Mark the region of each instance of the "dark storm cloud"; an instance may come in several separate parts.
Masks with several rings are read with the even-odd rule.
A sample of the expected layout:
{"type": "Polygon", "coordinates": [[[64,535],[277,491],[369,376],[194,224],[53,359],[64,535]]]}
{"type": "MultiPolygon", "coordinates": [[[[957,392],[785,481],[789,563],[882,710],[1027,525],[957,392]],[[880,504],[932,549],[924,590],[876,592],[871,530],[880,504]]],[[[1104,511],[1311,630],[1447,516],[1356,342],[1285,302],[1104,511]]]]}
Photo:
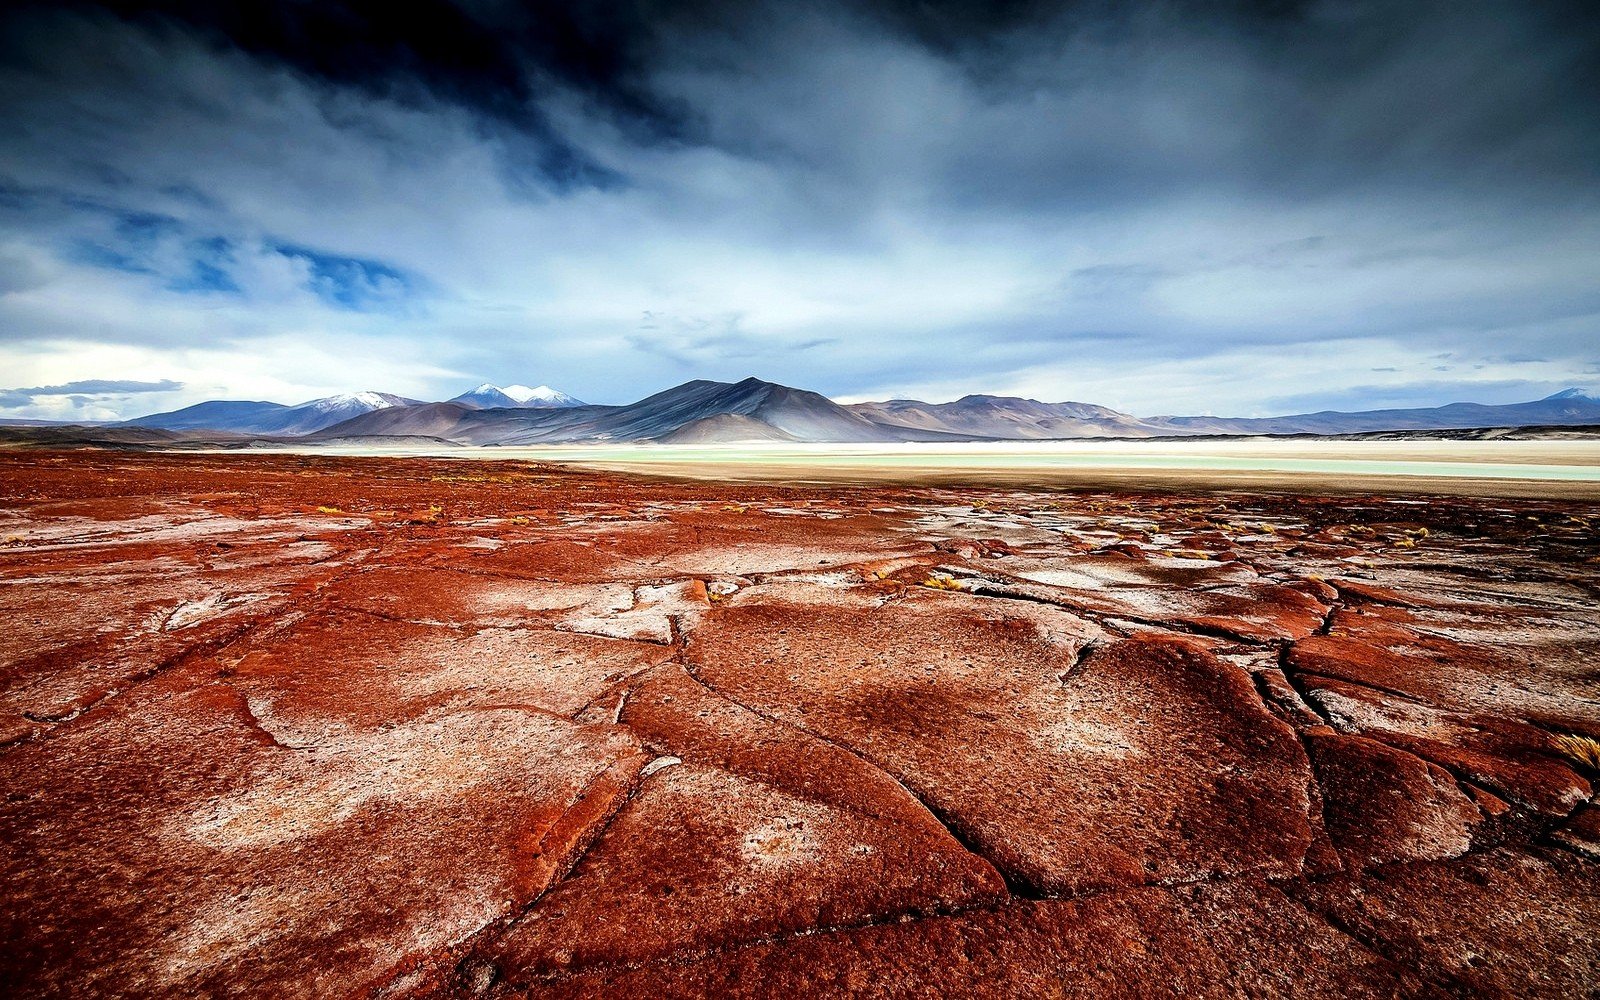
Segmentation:
{"type": "MultiPolygon", "coordinates": [[[[1180,0],[958,3],[851,0],[809,9],[853,36],[921,46],[967,77],[995,102],[1032,95],[1019,116],[999,116],[944,164],[952,197],[1026,205],[1036,200],[1143,197],[1178,184],[1217,184],[1277,188],[1286,194],[1383,173],[1414,181],[1494,182],[1505,175],[1591,181],[1600,143],[1600,7],[1584,2],[1526,4],[1180,0]],[[1103,104],[1081,94],[1099,85],[1113,101],[1103,104]]],[[[406,100],[425,97],[459,103],[533,139],[539,166],[554,185],[625,183],[626,179],[570,141],[539,107],[539,96],[554,86],[569,87],[639,139],[658,142],[719,141],[703,109],[659,82],[659,75],[709,57],[755,82],[782,64],[795,22],[784,6],[714,2],[383,2],[137,0],[97,5],[134,24],[184,27],[219,45],[291,67],[321,81],[406,100]]],[[[848,89],[858,83],[846,77],[812,81],[848,89]]],[[[927,96],[910,92],[896,96],[913,107],[927,96]]]]}
{"type": "Polygon", "coordinates": [[[404,100],[439,99],[467,105],[496,123],[530,135],[544,177],[555,186],[615,184],[620,179],[565,140],[537,106],[539,90],[555,83],[580,90],[631,126],[660,136],[672,132],[673,116],[643,84],[656,25],[663,16],[692,20],[695,4],[641,3],[590,4],[557,2],[454,4],[441,0],[318,2],[255,0],[221,3],[192,0],[76,4],[80,10],[105,9],[135,25],[186,27],[214,44],[287,66],[328,84],[357,87],[376,95],[404,100]]]}
{"type": "Polygon", "coordinates": [[[1181,0],[953,3],[919,0],[839,0],[817,4],[709,2],[161,2],[14,6],[0,18],[0,340],[43,381],[69,380],[63,344],[83,344],[201,386],[201,366],[219,366],[250,396],[370,387],[425,393],[453,378],[562,383],[584,398],[622,400],[658,387],[665,373],[739,378],[751,371],[841,394],[1010,390],[1172,411],[1206,398],[1234,410],[1313,396],[1387,399],[1375,373],[1399,394],[1471,375],[1489,393],[1536,393],[1589,367],[1600,309],[1600,5],[1580,3],[1181,0]]]}

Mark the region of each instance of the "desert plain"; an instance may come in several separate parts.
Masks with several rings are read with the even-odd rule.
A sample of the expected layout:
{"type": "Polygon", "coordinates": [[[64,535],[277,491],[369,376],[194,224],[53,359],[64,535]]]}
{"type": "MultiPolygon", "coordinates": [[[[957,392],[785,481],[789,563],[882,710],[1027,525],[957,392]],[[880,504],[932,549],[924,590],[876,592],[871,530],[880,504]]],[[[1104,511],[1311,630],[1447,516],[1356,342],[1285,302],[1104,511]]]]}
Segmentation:
{"type": "Polygon", "coordinates": [[[796,482],[650,476],[516,459],[44,451],[0,453],[0,990],[9,996],[767,997],[788,996],[1578,997],[1600,982],[1600,605],[1600,503],[1591,484],[1367,480],[1333,473],[1268,490],[1272,479],[927,475],[796,482]]]}

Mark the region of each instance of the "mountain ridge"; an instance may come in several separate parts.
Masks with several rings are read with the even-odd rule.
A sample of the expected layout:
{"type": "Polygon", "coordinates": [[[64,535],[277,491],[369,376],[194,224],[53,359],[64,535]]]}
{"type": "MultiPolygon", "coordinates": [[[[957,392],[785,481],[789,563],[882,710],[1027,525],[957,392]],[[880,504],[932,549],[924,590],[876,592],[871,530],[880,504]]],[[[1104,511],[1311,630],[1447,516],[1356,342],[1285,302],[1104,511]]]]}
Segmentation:
{"type": "Polygon", "coordinates": [[[210,400],[173,411],[148,415],[121,422],[118,426],[157,428],[165,430],[201,430],[251,434],[305,435],[370,412],[420,405],[421,401],[387,393],[364,391],[320,398],[293,405],[262,401],[210,400]]]}
{"type": "Polygon", "coordinates": [[[465,445],[524,445],[621,442],[700,443],[763,441],[838,443],[1013,441],[1227,435],[1298,434],[1332,435],[1411,430],[1430,431],[1496,427],[1600,425],[1600,401],[1583,388],[1569,388],[1537,400],[1511,404],[1450,403],[1443,406],[1352,411],[1324,411],[1269,417],[1166,416],[1140,417],[1097,404],[1071,401],[1052,403],[1024,397],[976,393],[942,404],[905,398],[843,405],[813,391],[749,377],[734,383],[695,379],[624,405],[592,405],[548,387],[496,386],[488,382],[444,402],[423,402],[389,394],[365,392],[310,401],[292,407],[263,401],[210,401],[125,422],[121,426],[300,437],[316,441],[381,437],[435,438],[465,445]]]}
{"type": "Polygon", "coordinates": [[[499,408],[567,408],[587,405],[582,400],[544,384],[532,388],[519,384],[502,387],[486,382],[447,401],[484,409],[499,408]]]}

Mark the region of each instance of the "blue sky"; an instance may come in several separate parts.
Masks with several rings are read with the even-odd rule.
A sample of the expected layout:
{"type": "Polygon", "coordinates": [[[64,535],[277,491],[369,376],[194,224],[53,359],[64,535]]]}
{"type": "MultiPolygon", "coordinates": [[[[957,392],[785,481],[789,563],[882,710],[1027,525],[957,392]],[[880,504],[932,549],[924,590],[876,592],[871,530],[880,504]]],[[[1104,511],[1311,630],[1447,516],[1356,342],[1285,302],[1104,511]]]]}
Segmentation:
{"type": "Polygon", "coordinates": [[[1097,402],[1134,412],[1235,414],[1525,399],[1600,381],[1600,132],[1597,19],[1583,4],[1442,3],[635,5],[613,16],[602,6],[419,5],[412,21],[264,33],[187,5],[42,5],[8,12],[0,58],[0,384],[0,415],[106,419],[220,397],[289,401],[366,388],[441,399],[482,381],[548,383],[595,402],[626,402],[685,379],[761,376],[850,400],[992,392],[1097,402]]]}

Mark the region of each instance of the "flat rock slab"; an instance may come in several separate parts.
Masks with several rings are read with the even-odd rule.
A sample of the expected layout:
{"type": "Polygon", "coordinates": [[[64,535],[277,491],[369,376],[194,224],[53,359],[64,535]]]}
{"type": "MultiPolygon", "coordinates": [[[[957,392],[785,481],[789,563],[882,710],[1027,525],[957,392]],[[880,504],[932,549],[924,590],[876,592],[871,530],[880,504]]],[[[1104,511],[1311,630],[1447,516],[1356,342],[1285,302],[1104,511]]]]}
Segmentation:
{"type": "Polygon", "coordinates": [[[1600,626],[1591,613],[1562,609],[1428,609],[1365,604],[1339,613],[1327,635],[1311,637],[1295,645],[1290,662],[1297,669],[1404,694],[1436,706],[1463,712],[1507,713],[1546,725],[1600,735],[1600,678],[1592,667],[1600,652],[1600,626]]]}
{"type": "Polygon", "coordinates": [[[1110,892],[1079,901],[1023,901],[1003,909],[809,934],[747,947],[685,963],[655,963],[635,969],[595,971],[515,991],[532,999],[616,996],[762,998],[776,996],[911,996],[1099,998],[1129,996],[1236,998],[1279,996],[1318,998],[1437,996],[1411,971],[1358,943],[1263,882],[1247,881],[1237,886],[1205,886],[1174,890],[1147,888],[1110,892]]]}
{"type": "Polygon", "coordinates": [[[392,727],[354,731],[299,748],[286,746],[252,717],[244,696],[224,683],[159,681],[72,731],[13,751],[0,823],[7,897],[3,924],[11,995],[115,994],[320,996],[384,984],[408,969],[433,963],[453,945],[535,897],[563,872],[603,819],[586,800],[621,802],[646,758],[622,729],[578,726],[538,713],[506,709],[426,715],[392,727]]]}
{"type": "Polygon", "coordinates": [[[1481,714],[1469,715],[1440,709],[1401,695],[1311,675],[1300,678],[1308,698],[1340,732],[1368,736],[1446,768],[1456,776],[1548,817],[1564,816],[1593,795],[1592,784],[1579,774],[1574,761],[1562,757],[1547,731],[1519,721],[1481,714]]]}
{"type": "Polygon", "coordinates": [[[410,718],[435,708],[519,708],[568,718],[604,699],[622,682],[666,658],[662,650],[651,645],[542,628],[463,630],[335,612],[330,615],[300,615],[260,630],[194,662],[197,669],[228,681],[248,699],[253,711],[293,742],[304,742],[354,727],[370,727],[410,718]]]}
{"type": "Polygon", "coordinates": [[[1594,931],[1600,919],[1600,881],[1595,866],[1559,852],[1502,849],[1470,856],[1457,863],[1399,865],[1368,874],[1293,887],[1288,891],[1360,939],[1381,942],[1384,954],[1403,965],[1425,970],[1434,982],[1456,994],[1489,997],[1580,997],[1593,995],[1600,940],[1594,931]]]}
{"type": "Polygon", "coordinates": [[[525,462],[217,454],[0,453],[0,880],[0,991],[7,995],[385,996],[1564,997],[1588,995],[1599,978],[1600,700],[1592,662],[1600,647],[1598,507],[1570,502],[903,485],[821,486],[648,480],[525,462]]]}
{"type": "Polygon", "coordinates": [[[1352,869],[1361,870],[1399,860],[1440,859],[1461,856],[1472,847],[1474,827],[1485,819],[1482,810],[1445,769],[1376,740],[1334,733],[1311,733],[1306,738],[1322,795],[1324,824],[1333,845],[1352,869]]]}
{"type": "Polygon", "coordinates": [[[634,689],[621,714],[629,729],[674,764],[651,775],[572,876],[498,936],[478,946],[477,958],[509,983],[525,983],[598,965],[628,965],[698,956],[731,945],[824,927],[850,926],[1001,902],[1008,896],[1000,874],[986,860],[969,852],[902,786],[864,760],[793,728],[773,722],[717,696],[675,664],[654,670],[634,689]]]}
{"type": "Polygon", "coordinates": [[[929,596],[868,610],[830,609],[820,614],[789,603],[742,603],[707,617],[690,642],[687,655],[709,687],[738,703],[849,750],[894,775],[1010,878],[1039,892],[1072,893],[1153,882],[1179,882],[1255,870],[1281,876],[1299,875],[1312,835],[1308,813],[1311,772],[1294,732],[1265,708],[1247,674],[1184,639],[1145,637],[1089,648],[1099,631],[1062,613],[1055,634],[1043,632],[1030,615],[1010,614],[1005,602],[955,595],[929,596]]]}
{"type": "Polygon", "coordinates": [[[1024,569],[1015,559],[979,561],[989,576],[969,588],[978,593],[1012,594],[1052,602],[1100,616],[1110,616],[1137,622],[1164,622],[1172,627],[1256,642],[1304,638],[1322,626],[1330,607],[1307,589],[1263,579],[1247,565],[1185,558],[1137,559],[1122,555],[1087,555],[1067,559],[1030,560],[1024,569]]]}

